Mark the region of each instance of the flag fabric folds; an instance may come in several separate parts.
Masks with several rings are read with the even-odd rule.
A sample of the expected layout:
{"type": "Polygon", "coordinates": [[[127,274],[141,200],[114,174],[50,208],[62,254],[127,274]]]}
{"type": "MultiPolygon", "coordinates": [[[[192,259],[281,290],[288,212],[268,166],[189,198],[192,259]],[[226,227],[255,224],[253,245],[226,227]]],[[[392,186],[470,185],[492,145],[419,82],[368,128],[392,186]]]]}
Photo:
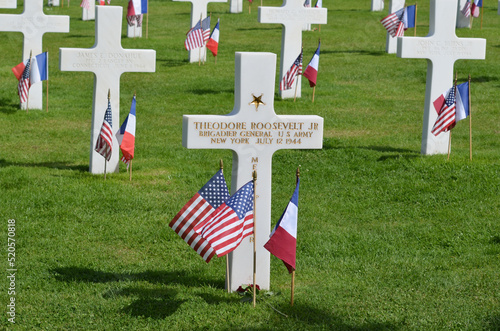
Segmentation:
{"type": "Polygon", "coordinates": [[[296,77],[297,76],[302,74],[302,63],[303,53],[301,50],[301,52],[292,65],[285,75],[280,83],[280,90],[286,90],[291,89],[296,77]]]}
{"type": "Polygon", "coordinates": [[[471,4],[469,0],[468,0],[461,11],[462,14],[466,17],[470,17],[471,13],[471,4]]]}
{"type": "Polygon", "coordinates": [[[317,8],[322,8],[322,0],[317,0],[317,1],[314,7],[317,8]]]}
{"type": "Polygon", "coordinates": [[[295,190],[291,199],[280,219],[273,230],[268,241],[264,246],[270,253],[282,260],[290,273],[291,273],[295,270],[296,262],[296,246],[297,230],[298,208],[298,201],[300,180],[298,180],[295,190]]]}
{"type": "Polygon", "coordinates": [[[318,47],[307,67],[304,72],[303,75],[305,77],[309,80],[310,87],[312,87],[316,86],[317,76],[319,64],[320,47],[320,43],[319,41],[318,47]]]}
{"type": "Polygon", "coordinates": [[[30,69],[31,59],[28,59],[11,69],[19,81],[18,84],[18,94],[20,99],[20,103],[24,103],[28,101],[29,89],[31,85],[30,80],[30,69]]]}
{"type": "Polygon", "coordinates": [[[146,14],[148,10],[148,1],[146,0],[130,0],[128,6],[127,16],[146,14]]]}
{"type": "Polygon", "coordinates": [[[479,17],[480,12],[480,8],[482,8],[482,0],[474,0],[472,4],[471,5],[471,12],[473,17],[479,17]]]}
{"type": "Polygon", "coordinates": [[[219,26],[219,20],[218,20],[206,44],[206,47],[211,51],[214,56],[217,56],[219,39],[219,33],[220,35],[219,26]]]}
{"type": "Polygon", "coordinates": [[[304,7],[309,8],[311,7],[311,3],[310,0],[305,0],[304,4],[303,5],[304,7]]]}
{"type": "Polygon", "coordinates": [[[44,52],[32,58],[32,67],[31,71],[30,80],[31,85],[41,81],[48,80],[48,52],[44,52]]]}
{"type": "Polygon", "coordinates": [[[416,5],[406,6],[402,17],[402,22],[403,22],[405,30],[409,28],[414,28],[416,24],[416,5]]]}
{"type": "Polygon", "coordinates": [[[456,108],[456,122],[457,122],[468,117],[470,113],[469,106],[469,95],[470,95],[469,91],[470,87],[469,82],[466,82],[461,84],[457,85],[456,108]]]}
{"type": "Polygon", "coordinates": [[[431,131],[435,136],[436,136],[442,132],[450,131],[455,125],[456,102],[455,89],[455,85],[434,101],[434,106],[438,114],[437,119],[431,131]]]}
{"type": "Polygon", "coordinates": [[[243,239],[253,233],[253,213],[254,185],[252,180],[242,187],[224,203],[217,208],[207,219],[197,224],[194,229],[199,234],[208,241],[219,257],[223,256],[236,249],[243,239]]]}
{"type": "Polygon", "coordinates": [[[120,143],[120,149],[122,152],[122,156],[121,160],[129,166],[130,162],[134,157],[135,142],[136,120],[136,97],[134,94],[132,101],[130,111],[128,115],[123,123],[120,128],[120,135],[124,135],[120,143]]]}
{"type": "Polygon", "coordinates": [[[402,36],[404,35],[404,31],[402,27],[404,27],[404,23],[402,22],[402,18],[404,14],[404,8],[401,9],[391,14],[390,14],[381,20],[381,22],[384,27],[387,31],[392,37],[402,36]]]}
{"type": "Polygon", "coordinates": [[[108,100],[108,107],[106,110],[102,126],[96,143],[95,150],[97,152],[100,154],[108,161],[110,160],[112,152],[112,134],[113,136],[112,129],[112,116],[110,100],[108,100]]]}
{"type": "Polygon", "coordinates": [[[177,214],[168,225],[189,245],[208,263],[215,254],[215,252],[209,242],[196,232],[194,231],[194,227],[203,222],[221,205],[228,200],[230,196],[224,176],[221,170],[219,170],[188,202],[177,214]]]}
{"type": "Polygon", "coordinates": [[[81,7],[87,10],[91,9],[90,8],[90,1],[92,0],[82,0],[80,6],[81,7]]]}
{"type": "Polygon", "coordinates": [[[202,27],[203,33],[202,31],[203,37],[203,42],[207,42],[210,37],[210,17],[206,17],[206,18],[202,20],[202,27]]]}
{"type": "Polygon", "coordinates": [[[203,46],[204,41],[203,37],[203,33],[200,20],[199,22],[192,28],[188,31],[186,39],[184,44],[186,49],[188,50],[192,50],[200,47],[203,46]]]}

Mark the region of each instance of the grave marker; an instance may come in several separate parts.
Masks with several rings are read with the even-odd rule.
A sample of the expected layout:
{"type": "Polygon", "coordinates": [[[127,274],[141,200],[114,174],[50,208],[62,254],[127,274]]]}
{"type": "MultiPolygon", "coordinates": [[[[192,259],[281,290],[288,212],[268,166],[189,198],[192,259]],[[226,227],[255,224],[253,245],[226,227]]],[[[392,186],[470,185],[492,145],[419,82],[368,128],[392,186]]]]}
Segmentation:
{"type": "MultiPolygon", "coordinates": [[[[189,28],[186,32],[193,27],[198,23],[201,17],[203,19],[207,17],[207,9],[208,3],[213,2],[227,2],[227,0],[172,0],[178,2],[191,2],[191,20],[189,28]]],[[[191,63],[200,61],[200,52],[202,58],[205,56],[207,51],[204,45],[201,50],[195,49],[189,52],[189,60],[191,63]]]]}
{"type": "Polygon", "coordinates": [[[382,11],[384,8],[384,1],[382,0],[372,0],[371,5],[371,11],[382,11]]]}
{"type": "Polygon", "coordinates": [[[84,21],[95,20],[95,11],[96,5],[95,0],[90,0],[88,1],[89,5],[89,8],[87,9],[82,7],[82,20],[84,21]]]}
{"type": "MultiPolygon", "coordinates": [[[[65,33],[69,32],[69,16],[53,15],[45,15],[43,11],[43,0],[24,0],[24,10],[22,14],[0,14],[0,31],[17,32],[21,32],[24,38],[23,45],[23,52],[22,61],[29,59],[31,51],[34,56],[43,52],[42,47],[43,34],[50,32],[54,32],[65,33]]],[[[29,94],[29,109],[43,109],[42,88],[42,84],[35,84],[31,86],[29,94]]],[[[26,104],[22,104],[21,108],[26,110],[26,104]]]]}
{"type": "MultiPolygon", "coordinates": [[[[387,33],[386,40],[386,52],[390,54],[395,54],[397,50],[397,39],[396,37],[392,37],[389,33],[387,33]]],[[[389,14],[393,13],[399,10],[405,6],[405,0],[391,0],[389,6],[389,14]]]]}
{"type": "MultiPolygon", "coordinates": [[[[322,149],[323,120],[320,116],[276,115],[274,109],[274,97],[276,65],[276,55],[269,53],[236,53],[235,68],[235,101],[233,111],[227,115],[183,115],[183,146],[192,149],[233,149],[233,161],[231,191],[233,193],[252,178],[252,171],[257,171],[256,196],[256,210],[257,284],[264,289],[269,289],[270,279],[270,254],[263,246],[269,238],[271,222],[271,193],[272,155],[279,149],[322,149]]],[[[242,284],[251,284],[253,277],[253,244],[246,238],[237,249],[230,254],[230,289],[234,291],[242,284]]]]}
{"type": "MultiPolygon", "coordinates": [[[[327,8],[307,8],[303,6],[303,0],[283,0],[283,5],[280,7],[258,7],[258,21],[261,23],[278,23],[283,25],[282,34],[280,65],[280,72],[279,79],[281,81],[286,73],[302,50],[302,29],[305,24],[327,24],[327,8]]],[[[294,98],[295,94],[295,88],[282,91],[279,93],[282,98],[294,98]]],[[[301,97],[301,75],[296,77],[297,91],[296,97],[301,97]]]]}
{"type": "MultiPolygon", "coordinates": [[[[96,174],[104,174],[104,158],[94,150],[107,106],[107,94],[109,88],[111,95],[112,123],[114,132],[119,131],[119,116],[120,76],[125,72],[155,72],[156,51],[152,50],[123,49],[121,45],[122,16],[123,8],[119,6],[96,6],[95,45],[91,48],[60,48],[60,71],[86,71],[93,72],[95,76],[94,84],[92,122],[89,172],[96,174]]],[[[117,139],[113,139],[113,152],[110,160],[107,165],[107,172],[118,172],[119,150],[117,139]]]]}
{"type": "Polygon", "coordinates": [[[243,10],[243,0],[230,0],[230,13],[241,13],[243,10]]]}
{"type": "Polygon", "coordinates": [[[437,97],[453,85],[453,70],[455,61],[461,59],[485,59],[486,47],[486,40],[477,38],[458,38],[455,33],[457,0],[431,0],[430,5],[429,33],[427,37],[399,37],[398,43],[397,56],[403,58],[420,58],[428,60],[427,76],[421,154],[447,154],[449,132],[439,134],[436,138],[431,131],[437,117],[433,104],[437,97]]]}
{"type": "Polygon", "coordinates": [[[457,20],[456,27],[459,28],[470,28],[470,17],[465,17],[462,12],[462,10],[467,2],[467,0],[459,0],[457,10],[457,20]]]}
{"type": "Polygon", "coordinates": [[[10,9],[14,9],[17,8],[17,1],[15,0],[0,0],[0,8],[10,9]]]}
{"type": "Polygon", "coordinates": [[[127,37],[130,38],[141,38],[142,36],[142,23],[141,26],[137,26],[137,20],[135,20],[131,23],[134,25],[127,24],[127,37]]]}

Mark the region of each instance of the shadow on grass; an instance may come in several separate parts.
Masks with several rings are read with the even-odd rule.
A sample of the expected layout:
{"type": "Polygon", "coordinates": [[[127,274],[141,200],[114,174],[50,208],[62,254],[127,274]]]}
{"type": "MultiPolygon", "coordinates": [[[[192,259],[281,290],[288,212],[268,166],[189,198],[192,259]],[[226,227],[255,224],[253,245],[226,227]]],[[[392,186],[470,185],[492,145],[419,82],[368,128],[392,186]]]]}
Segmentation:
{"type": "Polygon", "coordinates": [[[24,167],[39,167],[55,169],[69,170],[73,170],[83,172],[88,172],[89,170],[88,165],[71,165],[65,162],[49,162],[31,163],[9,162],[4,159],[0,159],[0,168],[11,166],[24,167]]]}
{"type": "Polygon", "coordinates": [[[484,330],[495,331],[496,331],[500,330],[500,315],[492,315],[494,316],[490,316],[489,319],[487,319],[485,323],[486,323],[484,330]]]}
{"type": "Polygon", "coordinates": [[[15,112],[20,110],[19,105],[20,104],[16,102],[12,102],[10,99],[6,98],[2,98],[1,100],[0,98],[0,112],[4,113],[5,114],[14,114],[15,112]]]}
{"type": "Polygon", "coordinates": [[[187,59],[182,60],[166,59],[157,59],[157,62],[161,63],[162,66],[167,67],[179,67],[184,66],[189,64],[189,60],[187,59]]]}
{"type": "Polygon", "coordinates": [[[344,50],[334,51],[324,50],[326,51],[322,51],[321,54],[355,54],[360,55],[379,56],[383,56],[387,53],[384,51],[377,51],[357,50],[344,50]]]}
{"type": "Polygon", "coordinates": [[[147,271],[139,273],[114,273],[73,266],[73,267],[56,268],[51,271],[56,273],[55,278],[60,281],[71,282],[105,283],[109,282],[130,281],[146,281],[150,283],[169,284],[177,284],[189,287],[198,287],[210,285],[215,288],[224,289],[224,280],[212,279],[205,277],[202,272],[197,272],[175,271],[171,272],[167,271],[147,271]]]}
{"type": "Polygon", "coordinates": [[[205,95],[209,94],[209,95],[225,93],[232,94],[234,93],[234,89],[228,89],[224,90],[216,89],[193,89],[193,90],[186,91],[197,95],[205,95]]]}
{"type": "Polygon", "coordinates": [[[379,157],[378,161],[383,161],[393,159],[405,158],[406,159],[417,158],[421,156],[420,152],[410,149],[396,148],[389,146],[335,146],[333,141],[329,139],[325,139],[323,145],[323,149],[329,150],[333,150],[356,149],[362,149],[380,152],[384,154],[379,157]]]}

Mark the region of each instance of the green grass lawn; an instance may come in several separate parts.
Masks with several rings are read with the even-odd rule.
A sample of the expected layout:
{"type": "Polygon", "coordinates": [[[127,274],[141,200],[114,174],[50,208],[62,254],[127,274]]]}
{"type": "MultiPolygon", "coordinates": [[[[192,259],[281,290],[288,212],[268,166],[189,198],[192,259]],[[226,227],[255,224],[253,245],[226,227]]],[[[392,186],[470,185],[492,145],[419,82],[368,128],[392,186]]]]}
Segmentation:
{"type": "MultiPolygon", "coordinates": [[[[83,22],[77,0],[67,8],[45,8],[45,14],[71,15],[70,34],[49,33],[43,38],[50,55],[50,111],[18,111],[17,82],[10,69],[21,61],[22,34],[1,32],[0,91],[0,243],[1,255],[0,328],[15,330],[270,330],[500,330],[500,125],[498,107],[500,67],[500,22],[495,1],[485,1],[483,29],[476,18],[472,29],[456,30],[459,37],[487,38],[486,60],[458,60],[455,65],[460,84],[472,75],[473,137],[473,161],[469,161],[468,121],[459,122],[454,130],[450,161],[445,155],[421,156],[420,151],[427,61],[401,58],[385,53],[385,31],[379,22],[387,12],[370,12],[370,0],[326,1],[328,24],[303,33],[305,67],[322,38],[319,71],[314,104],[308,82],[303,79],[302,96],[298,101],[275,99],[276,114],[319,115],[325,119],[323,150],[281,150],[273,158],[272,225],[278,220],[294,189],[296,167],[301,166],[295,305],[290,307],[290,277],[281,261],[271,257],[271,292],[260,292],[256,309],[236,295],[224,292],[225,258],[215,258],[208,265],[167,225],[177,212],[217,170],[220,158],[230,170],[233,153],[225,150],[189,150],[182,147],[182,114],[227,114],[233,109],[235,51],[262,51],[280,54],[282,26],[257,23],[257,1],[249,14],[246,0],[242,14],[229,14],[229,3],[210,3],[213,24],[220,17],[220,44],[217,65],[211,55],[203,66],[188,63],[183,43],[190,21],[190,3],[151,0],[148,38],[127,39],[123,20],[123,48],[156,49],[156,73],[124,73],[121,78],[121,121],[126,117],[134,90],[137,94],[136,149],[131,183],[123,163],[119,174],[97,175],[88,174],[93,84],[92,73],[59,72],[59,47],[93,47],[95,22],[83,22]],[[16,313],[15,325],[9,322],[8,236],[10,219],[15,219],[16,313]]],[[[428,34],[429,1],[419,3],[417,36],[428,34]]],[[[1,13],[22,13],[21,0],[16,10],[0,10],[1,13]]],[[[280,6],[280,0],[265,0],[263,5],[280,6]]],[[[126,7],[125,0],[113,0],[112,4],[126,7]]],[[[231,184],[231,171],[226,171],[226,180],[231,184]]]]}

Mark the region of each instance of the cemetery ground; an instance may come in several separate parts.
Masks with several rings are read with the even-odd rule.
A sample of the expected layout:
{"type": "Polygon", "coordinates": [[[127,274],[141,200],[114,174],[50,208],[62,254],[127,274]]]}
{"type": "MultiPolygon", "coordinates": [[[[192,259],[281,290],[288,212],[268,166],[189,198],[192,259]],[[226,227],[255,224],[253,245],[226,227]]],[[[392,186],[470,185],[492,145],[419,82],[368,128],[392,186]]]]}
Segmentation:
{"type": "MultiPolygon", "coordinates": [[[[45,34],[43,46],[49,53],[49,110],[19,111],[15,78],[10,69],[21,61],[22,39],[19,33],[0,33],[2,43],[0,79],[0,246],[3,253],[0,271],[1,327],[10,329],[125,330],[139,329],[164,330],[265,330],[269,329],[316,330],[498,330],[500,326],[500,126],[498,92],[500,85],[500,24],[496,3],[485,1],[483,29],[476,18],[471,29],[457,29],[457,36],[487,38],[486,60],[459,60],[455,65],[460,84],[472,75],[473,161],[469,160],[468,120],[458,122],[452,133],[452,153],[449,161],[446,155],[421,156],[420,149],[427,62],[423,60],[401,59],[385,53],[385,31],[379,22],[387,12],[370,12],[370,0],[323,2],[328,9],[328,23],[319,30],[303,32],[305,68],[322,37],[315,102],[311,103],[312,91],[304,78],[301,99],[275,99],[275,113],[287,115],[319,115],[325,119],[323,150],[280,150],[273,157],[272,224],[276,224],[294,189],[296,167],[301,165],[295,304],[290,306],[290,277],[281,261],[271,257],[271,291],[258,293],[257,308],[224,290],[225,258],[214,258],[208,265],[167,225],[177,212],[218,169],[219,159],[224,159],[226,180],[231,183],[232,152],[224,150],[189,150],[181,146],[182,114],[228,114],[233,107],[235,51],[265,51],[280,54],[281,26],[257,23],[257,1],[249,14],[246,0],[242,14],[228,14],[229,3],[209,4],[213,25],[220,16],[220,41],[217,65],[210,54],[205,65],[189,64],[183,45],[191,11],[188,3],[151,0],[148,38],[122,38],[123,48],[156,49],[156,73],[126,73],[121,76],[120,121],[127,116],[133,93],[137,93],[136,149],[131,183],[123,163],[119,174],[97,175],[88,174],[93,85],[92,73],[59,71],[59,47],[91,47],[94,43],[94,21],[83,22],[77,0],[62,8],[46,8],[46,14],[71,15],[70,34],[45,34]],[[9,294],[8,221],[15,219],[15,295],[9,294]],[[8,321],[6,304],[15,296],[15,325],[8,321]]],[[[419,3],[417,36],[428,35],[429,3],[419,3]]],[[[265,0],[265,6],[280,6],[280,0],[265,0]]],[[[21,13],[22,1],[17,9],[0,12],[21,13]]],[[[114,0],[113,5],[127,6],[125,1],[114,0]]]]}

